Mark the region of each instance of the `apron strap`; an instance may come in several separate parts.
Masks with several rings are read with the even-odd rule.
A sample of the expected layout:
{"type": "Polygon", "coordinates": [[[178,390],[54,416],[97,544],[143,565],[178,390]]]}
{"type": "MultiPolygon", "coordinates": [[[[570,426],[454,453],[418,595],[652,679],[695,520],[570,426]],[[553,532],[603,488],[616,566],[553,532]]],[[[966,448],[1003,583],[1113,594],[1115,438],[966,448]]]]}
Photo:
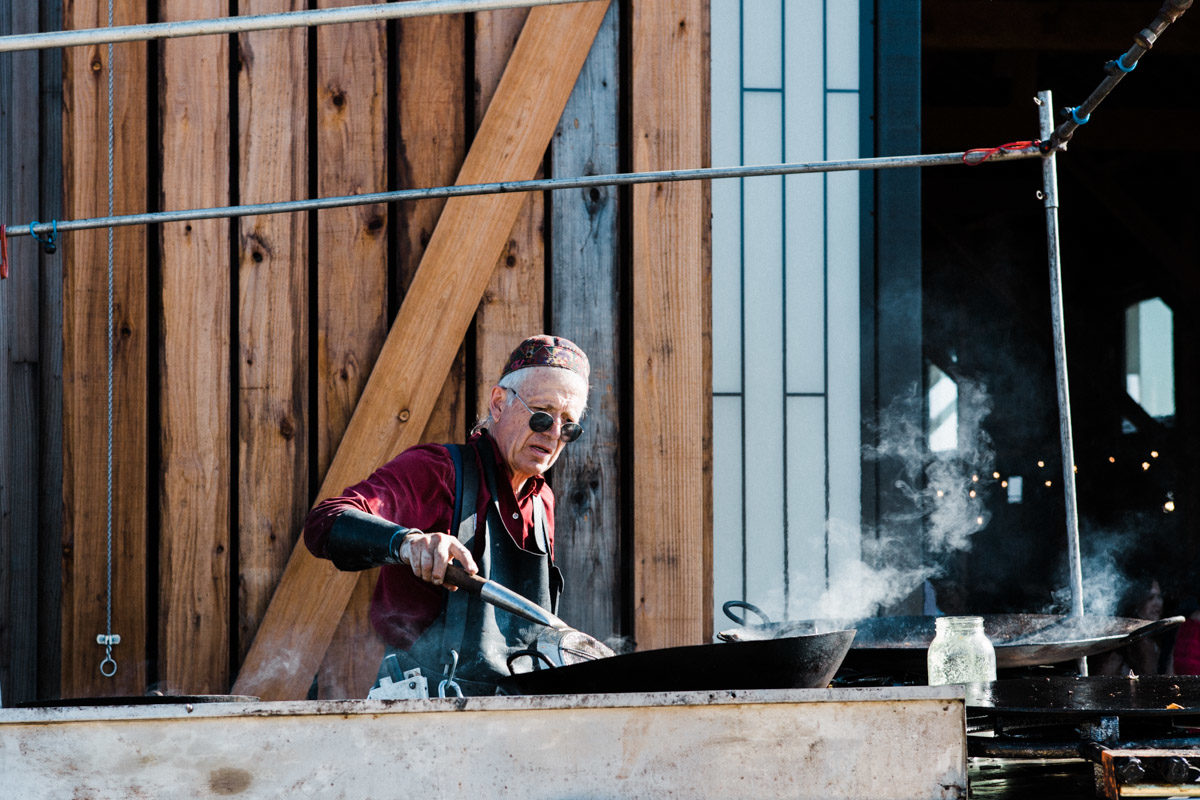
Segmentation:
{"type": "MultiPolygon", "coordinates": [[[[455,489],[454,512],[451,524],[451,530],[468,550],[472,549],[476,526],[476,510],[479,482],[479,474],[474,454],[470,453],[464,457],[463,446],[447,443],[446,447],[451,457],[455,472],[455,489]]],[[[447,591],[445,623],[443,627],[442,652],[447,670],[452,662],[451,650],[461,655],[467,620],[469,592],[461,591],[447,591]]]]}

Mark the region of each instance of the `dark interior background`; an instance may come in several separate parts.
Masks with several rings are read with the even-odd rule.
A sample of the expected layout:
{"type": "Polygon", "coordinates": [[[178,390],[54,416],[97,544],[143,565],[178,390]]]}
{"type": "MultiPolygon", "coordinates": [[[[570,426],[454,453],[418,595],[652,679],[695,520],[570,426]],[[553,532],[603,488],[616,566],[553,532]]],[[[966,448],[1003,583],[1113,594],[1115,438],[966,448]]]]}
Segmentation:
{"type": "MultiPolygon", "coordinates": [[[[1192,9],[1172,26],[1075,135],[1058,161],[1063,289],[1085,585],[1089,608],[1115,614],[1127,580],[1155,577],[1164,589],[1167,614],[1200,591],[1200,556],[1197,311],[1200,294],[1197,182],[1200,177],[1200,10],[1192,9]],[[1161,297],[1175,313],[1176,416],[1165,421],[1150,420],[1126,394],[1123,365],[1125,307],[1151,297],[1161,297]]],[[[986,487],[990,525],[972,537],[972,547],[949,560],[943,599],[955,584],[965,591],[964,605],[977,612],[1067,612],[1066,533],[1049,298],[1050,285],[1040,163],[1034,160],[969,168],[947,167],[923,171],[923,328],[926,358],[953,376],[982,382],[994,406],[983,424],[994,445],[996,472],[1024,477],[1023,503],[1009,503],[997,480],[986,487]]],[[[926,0],[922,6],[922,152],[952,152],[1038,138],[1036,93],[1050,89],[1056,108],[1081,104],[1105,77],[1104,64],[1125,52],[1162,6],[1158,0],[926,0]]]]}

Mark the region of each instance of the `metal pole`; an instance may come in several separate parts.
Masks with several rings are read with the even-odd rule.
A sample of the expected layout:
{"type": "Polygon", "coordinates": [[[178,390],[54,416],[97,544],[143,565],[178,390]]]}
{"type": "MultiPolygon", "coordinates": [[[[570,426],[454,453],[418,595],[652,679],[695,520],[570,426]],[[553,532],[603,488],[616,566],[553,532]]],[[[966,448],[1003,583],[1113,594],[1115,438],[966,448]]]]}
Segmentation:
{"type": "Polygon", "coordinates": [[[103,28],[21,34],[0,37],[0,52],[45,49],[120,42],[133,42],[216,34],[225,34],[344,23],[387,20],[410,17],[477,12],[511,8],[566,4],[581,0],[413,0],[400,3],[386,3],[246,16],[143,24],[103,28]]]}
{"type": "Polygon", "coordinates": [[[1107,75],[1087,99],[1079,106],[1069,110],[1068,116],[1052,133],[1043,127],[1042,140],[1048,142],[1051,149],[1057,149],[1068,141],[1079,126],[1086,123],[1092,112],[1124,77],[1135,68],[1140,57],[1150,50],[1159,36],[1192,5],[1193,0],[1165,0],[1157,15],[1148,27],[1141,30],[1135,37],[1135,41],[1128,51],[1106,65],[1107,75]]]}
{"type": "Polygon", "coordinates": [[[600,186],[752,177],[820,172],[855,171],[904,167],[988,163],[1034,158],[1043,155],[1035,145],[1019,149],[994,149],[941,154],[885,157],[819,162],[688,169],[458,185],[258,204],[145,213],[68,221],[38,222],[8,226],[7,235],[13,237],[35,233],[39,235],[106,227],[305,211],[370,204],[476,195],[583,188],[600,186]]]}
{"type": "MultiPolygon", "coordinates": [[[[1055,151],[1051,150],[1043,160],[1043,198],[1045,210],[1050,276],[1050,294],[1054,352],[1056,370],[1062,461],[1068,541],[1068,562],[1072,592],[1072,615],[1080,616],[1084,614],[1083,592],[1072,429],[1065,341],[1065,332],[1058,216],[1058,188],[1055,151]]],[[[1039,117],[1040,127],[1043,137],[1049,137],[1053,128],[1053,108],[1051,91],[1043,91],[1038,93],[1039,117]]],[[[1080,658],[1081,675],[1087,675],[1086,661],[1080,658]]]]}

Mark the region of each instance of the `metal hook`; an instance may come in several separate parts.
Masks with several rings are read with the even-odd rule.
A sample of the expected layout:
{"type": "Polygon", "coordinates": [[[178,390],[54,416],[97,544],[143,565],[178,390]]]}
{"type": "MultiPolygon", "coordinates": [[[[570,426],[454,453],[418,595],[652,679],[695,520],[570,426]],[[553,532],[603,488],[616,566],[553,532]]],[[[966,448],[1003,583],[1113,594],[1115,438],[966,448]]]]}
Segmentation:
{"type": "Polygon", "coordinates": [[[438,694],[439,698],[446,698],[447,689],[451,690],[455,696],[461,698],[464,696],[460,686],[455,680],[456,671],[459,660],[459,655],[456,650],[451,649],[450,652],[452,658],[447,677],[439,683],[438,690],[438,694]]]}
{"type": "Polygon", "coordinates": [[[99,634],[97,637],[97,643],[106,647],[106,654],[99,667],[100,673],[105,677],[113,677],[116,673],[118,668],[117,663],[112,656],[112,646],[120,643],[120,635],[116,634],[99,634]]]}

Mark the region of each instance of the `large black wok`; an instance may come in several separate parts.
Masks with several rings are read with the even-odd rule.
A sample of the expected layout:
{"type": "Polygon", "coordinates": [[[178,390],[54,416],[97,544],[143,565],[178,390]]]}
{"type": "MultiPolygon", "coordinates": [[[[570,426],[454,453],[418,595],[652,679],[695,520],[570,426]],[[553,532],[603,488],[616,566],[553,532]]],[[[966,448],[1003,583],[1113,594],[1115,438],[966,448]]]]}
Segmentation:
{"type": "MultiPolygon", "coordinates": [[[[1143,637],[1155,635],[1181,624],[1184,618],[1179,616],[1152,621],[1141,619],[1092,615],[1074,616],[1034,614],[984,614],[983,619],[985,633],[995,646],[998,669],[1061,663],[1117,649],[1143,637]]],[[[855,627],[857,634],[843,665],[848,669],[869,672],[892,671],[919,672],[925,668],[926,649],[934,637],[934,616],[873,617],[853,620],[829,619],[771,622],[754,606],[737,600],[725,604],[726,614],[743,625],[720,633],[720,637],[729,642],[855,627]],[[758,614],[763,621],[752,625],[732,611],[736,608],[743,608],[758,614]]]]}
{"type": "Polygon", "coordinates": [[[841,664],[855,635],[854,630],[835,630],[826,632],[742,642],[704,644],[638,651],[580,663],[512,675],[501,681],[502,690],[514,694],[553,694],[679,691],[773,688],[822,688],[828,686],[841,664]]]}

